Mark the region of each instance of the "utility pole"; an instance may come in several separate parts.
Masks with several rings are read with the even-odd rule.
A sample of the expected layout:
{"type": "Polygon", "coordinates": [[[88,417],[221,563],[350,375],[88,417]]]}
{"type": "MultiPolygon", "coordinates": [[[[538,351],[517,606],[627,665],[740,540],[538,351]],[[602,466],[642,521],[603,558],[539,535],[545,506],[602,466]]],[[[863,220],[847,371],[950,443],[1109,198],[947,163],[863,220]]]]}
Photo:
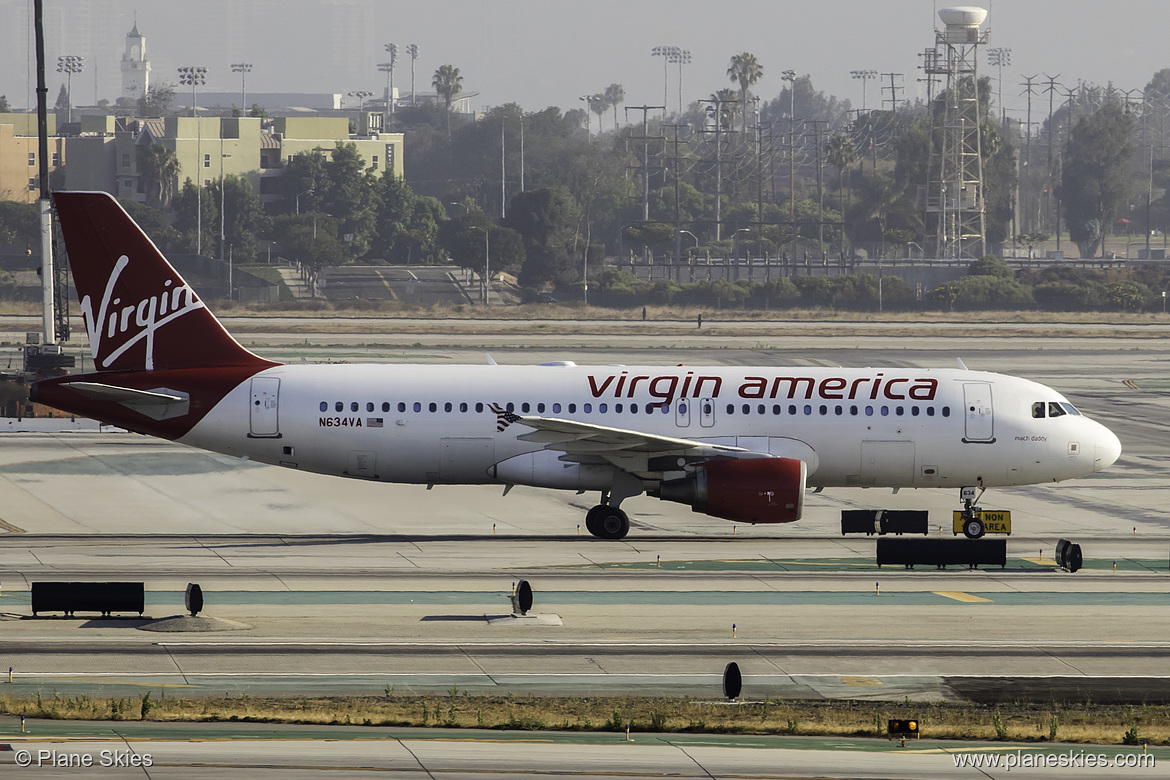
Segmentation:
{"type": "Polygon", "coordinates": [[[881,76],[889,79],[889,85],[880,87],[883,93],[888,90],[890,94],[889,100],[883,99],[883,103],[889,102],[890,106],[890,110],[892,114],[896,114],[896,107],[898,102],[897,95],[898,91],[904,91],[904,87],[894,82],[896,77],[900,82],[905,75],[901,73],[882,73],[881,76]]]}
{"type": "Polygon", "coordinates": [[[1032,133],[1032,99],[1034,94],[1034,82],[1038,75],[1024,76],[1025,82],[1019,85],[1025,87],[1024,93],[1027,97],[1027,103],[1025,133],[1024,165],[1027,166],[1027,172],[1031,175],[1031,156],[1030,149],[1032,133]]]}
{"type": "Polygon", "coordinates": [[[671,124],[662,127],[672,129],[674,133],[673,142],[674,148],[671,160],[674,172],[675,196],[675,260],[681,262],[681,223],[680,184],[681,178],[679,150],[679,129],[685,125],[671,124]]]}
{"type": "MultiPolygon", "coordinates": [[[[1053,153],[1053,127],[1054,105],[1054,95],[1058,88],[1057,78],[1061,75],[1051,76],[1045,74],[1047,85],[1044,90],[1049,94],[1049,111],[1047,129],[1047,188],[1050,196],[1045,199],[1045,228],[1051,223],[1050,210],[1052,191],[1054,186],[1053,153]]],[[[1059,233],[1057,239],[1059,245],[1059,233]]]]}
{"type": "Polygon", "coordinates": [[[819,249],[823,252],[823,230],[824,224],[823,201],[823,163],[822,159],[823,149],[822,135],[824,127],[828,124],[827,120],[805,120],[805,124],[812,124],[816,135],[816,162],[817,170],[816,174],[818,198],[818,235],[819,249]]]}
{"type": "Polygon", "coordinates": [[[703,104],[709,104],[705,111],[707,115],[714,118],[715,126],[714,130],[703,129],[703,133],[715,133],[716,147],[715,159],[716,177],[715,210],[715,241],[721,241],[721,202],[722,180],[722,135],[726,132],[736,132],[732,129],[724,130],[723,123],[725,116],[724,106],[737,104],[739,99],[728,99],[715,98],[697,101],[703,104]]]}
{"type": "MultiPolygon", "coordinates": [[[[665,106],[655,106],[643,105],[625,107],[627,122],[629,110],[642,111],[643,115],[643,126],[642,137],[631,137],[631,140],[641,140],[643,144],[642,168],[643,182],[643,221],[649,221],[649,210],[648,206],[649,196],[649,143],[651,138],[648,134],[648,116],[650,111],[660,109],[665,111],[665,106]]],[[[655,136],[653,140],[665,140],[663,136],[655,136]]]]}

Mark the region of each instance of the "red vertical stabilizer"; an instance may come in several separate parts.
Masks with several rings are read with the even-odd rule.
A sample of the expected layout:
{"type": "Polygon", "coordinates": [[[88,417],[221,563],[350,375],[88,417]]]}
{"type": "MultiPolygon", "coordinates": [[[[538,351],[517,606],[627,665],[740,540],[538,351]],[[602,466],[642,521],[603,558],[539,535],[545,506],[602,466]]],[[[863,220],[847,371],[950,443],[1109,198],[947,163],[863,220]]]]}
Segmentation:
{"type": "Polygon", "coordinates": [[[183,369],[188,368],[251,367],[258,370],[275,364],[256,356],[236,342],[141,229],[110,194],[102,192],[56,192],[54,197],[93,357],[98,371],[183,369]]]}

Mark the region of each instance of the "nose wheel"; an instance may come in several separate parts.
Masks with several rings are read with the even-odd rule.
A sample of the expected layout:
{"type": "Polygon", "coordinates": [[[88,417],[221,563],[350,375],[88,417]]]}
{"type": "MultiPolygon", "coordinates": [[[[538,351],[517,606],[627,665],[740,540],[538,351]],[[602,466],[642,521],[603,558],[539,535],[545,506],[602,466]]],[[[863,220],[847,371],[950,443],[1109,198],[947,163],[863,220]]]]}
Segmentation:
{"type": "Polygon", "coordinates": [[[586,516],[586,527],[590,534],[600,539],[620,539],[625,537],[629,530],[629,519],[627,514],[617,507],[601,504],[589,510],[586,516]]]}
{"type": "Polygon", "coordinates": [[[981,509],[976,503],[986,489],[980,486],[977,495],[975,487],[964,487],[961,491],[961,498],[964,504],[963,512],[964,516],[963,529],[964,536],[969,539],[978,539],[984,536],[986,530],[983,522],[980,517],[981,509]]]}

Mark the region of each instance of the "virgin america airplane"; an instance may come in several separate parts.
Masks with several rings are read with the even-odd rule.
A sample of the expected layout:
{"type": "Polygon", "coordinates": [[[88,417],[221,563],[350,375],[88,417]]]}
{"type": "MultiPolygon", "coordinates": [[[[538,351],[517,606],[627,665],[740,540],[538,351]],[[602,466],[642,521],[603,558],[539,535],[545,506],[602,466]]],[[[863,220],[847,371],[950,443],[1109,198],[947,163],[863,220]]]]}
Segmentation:
{"type": "Polygon", "coordinates": [[[1117,437],[1048,387],[1025,379],[964,369],[580,366],[567,362],[529,366],[473,365],[283,365],[258,357],[235,341],[113,197],[105,193],[61,192],[54,195],[97,371],[39,381],[33,389],[36,401],[144,434],[288,468],[373,481],[427,484],[501,484],[600,492],[600,501],[585,516],[593,536],[615,540],[628,534],[629,520],[621,501],[643,493],[691,506],[693,511],[742,523],[781,523],[799,520],[807,490],[837,487],[964,488],[965,534],[977,538],[985,531],[970,489],[1059,481],[1091,474],[1114,464],[1121,450],[1117,437]]]}

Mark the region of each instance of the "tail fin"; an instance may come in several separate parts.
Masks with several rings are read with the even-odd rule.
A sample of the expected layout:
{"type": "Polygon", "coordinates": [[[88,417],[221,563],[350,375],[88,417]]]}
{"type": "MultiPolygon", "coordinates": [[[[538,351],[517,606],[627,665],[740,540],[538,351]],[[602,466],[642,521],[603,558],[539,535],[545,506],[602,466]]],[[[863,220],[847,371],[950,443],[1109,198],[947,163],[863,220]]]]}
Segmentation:
{"type": "Polygon", "coordinates": [[[109,193],[102,192],[56,192],[54,197],[94,361],[98,371],[175,369],[203,367],[262,367],[276,365],[244,349],[223,327],[142,230],[109,193]]]}

